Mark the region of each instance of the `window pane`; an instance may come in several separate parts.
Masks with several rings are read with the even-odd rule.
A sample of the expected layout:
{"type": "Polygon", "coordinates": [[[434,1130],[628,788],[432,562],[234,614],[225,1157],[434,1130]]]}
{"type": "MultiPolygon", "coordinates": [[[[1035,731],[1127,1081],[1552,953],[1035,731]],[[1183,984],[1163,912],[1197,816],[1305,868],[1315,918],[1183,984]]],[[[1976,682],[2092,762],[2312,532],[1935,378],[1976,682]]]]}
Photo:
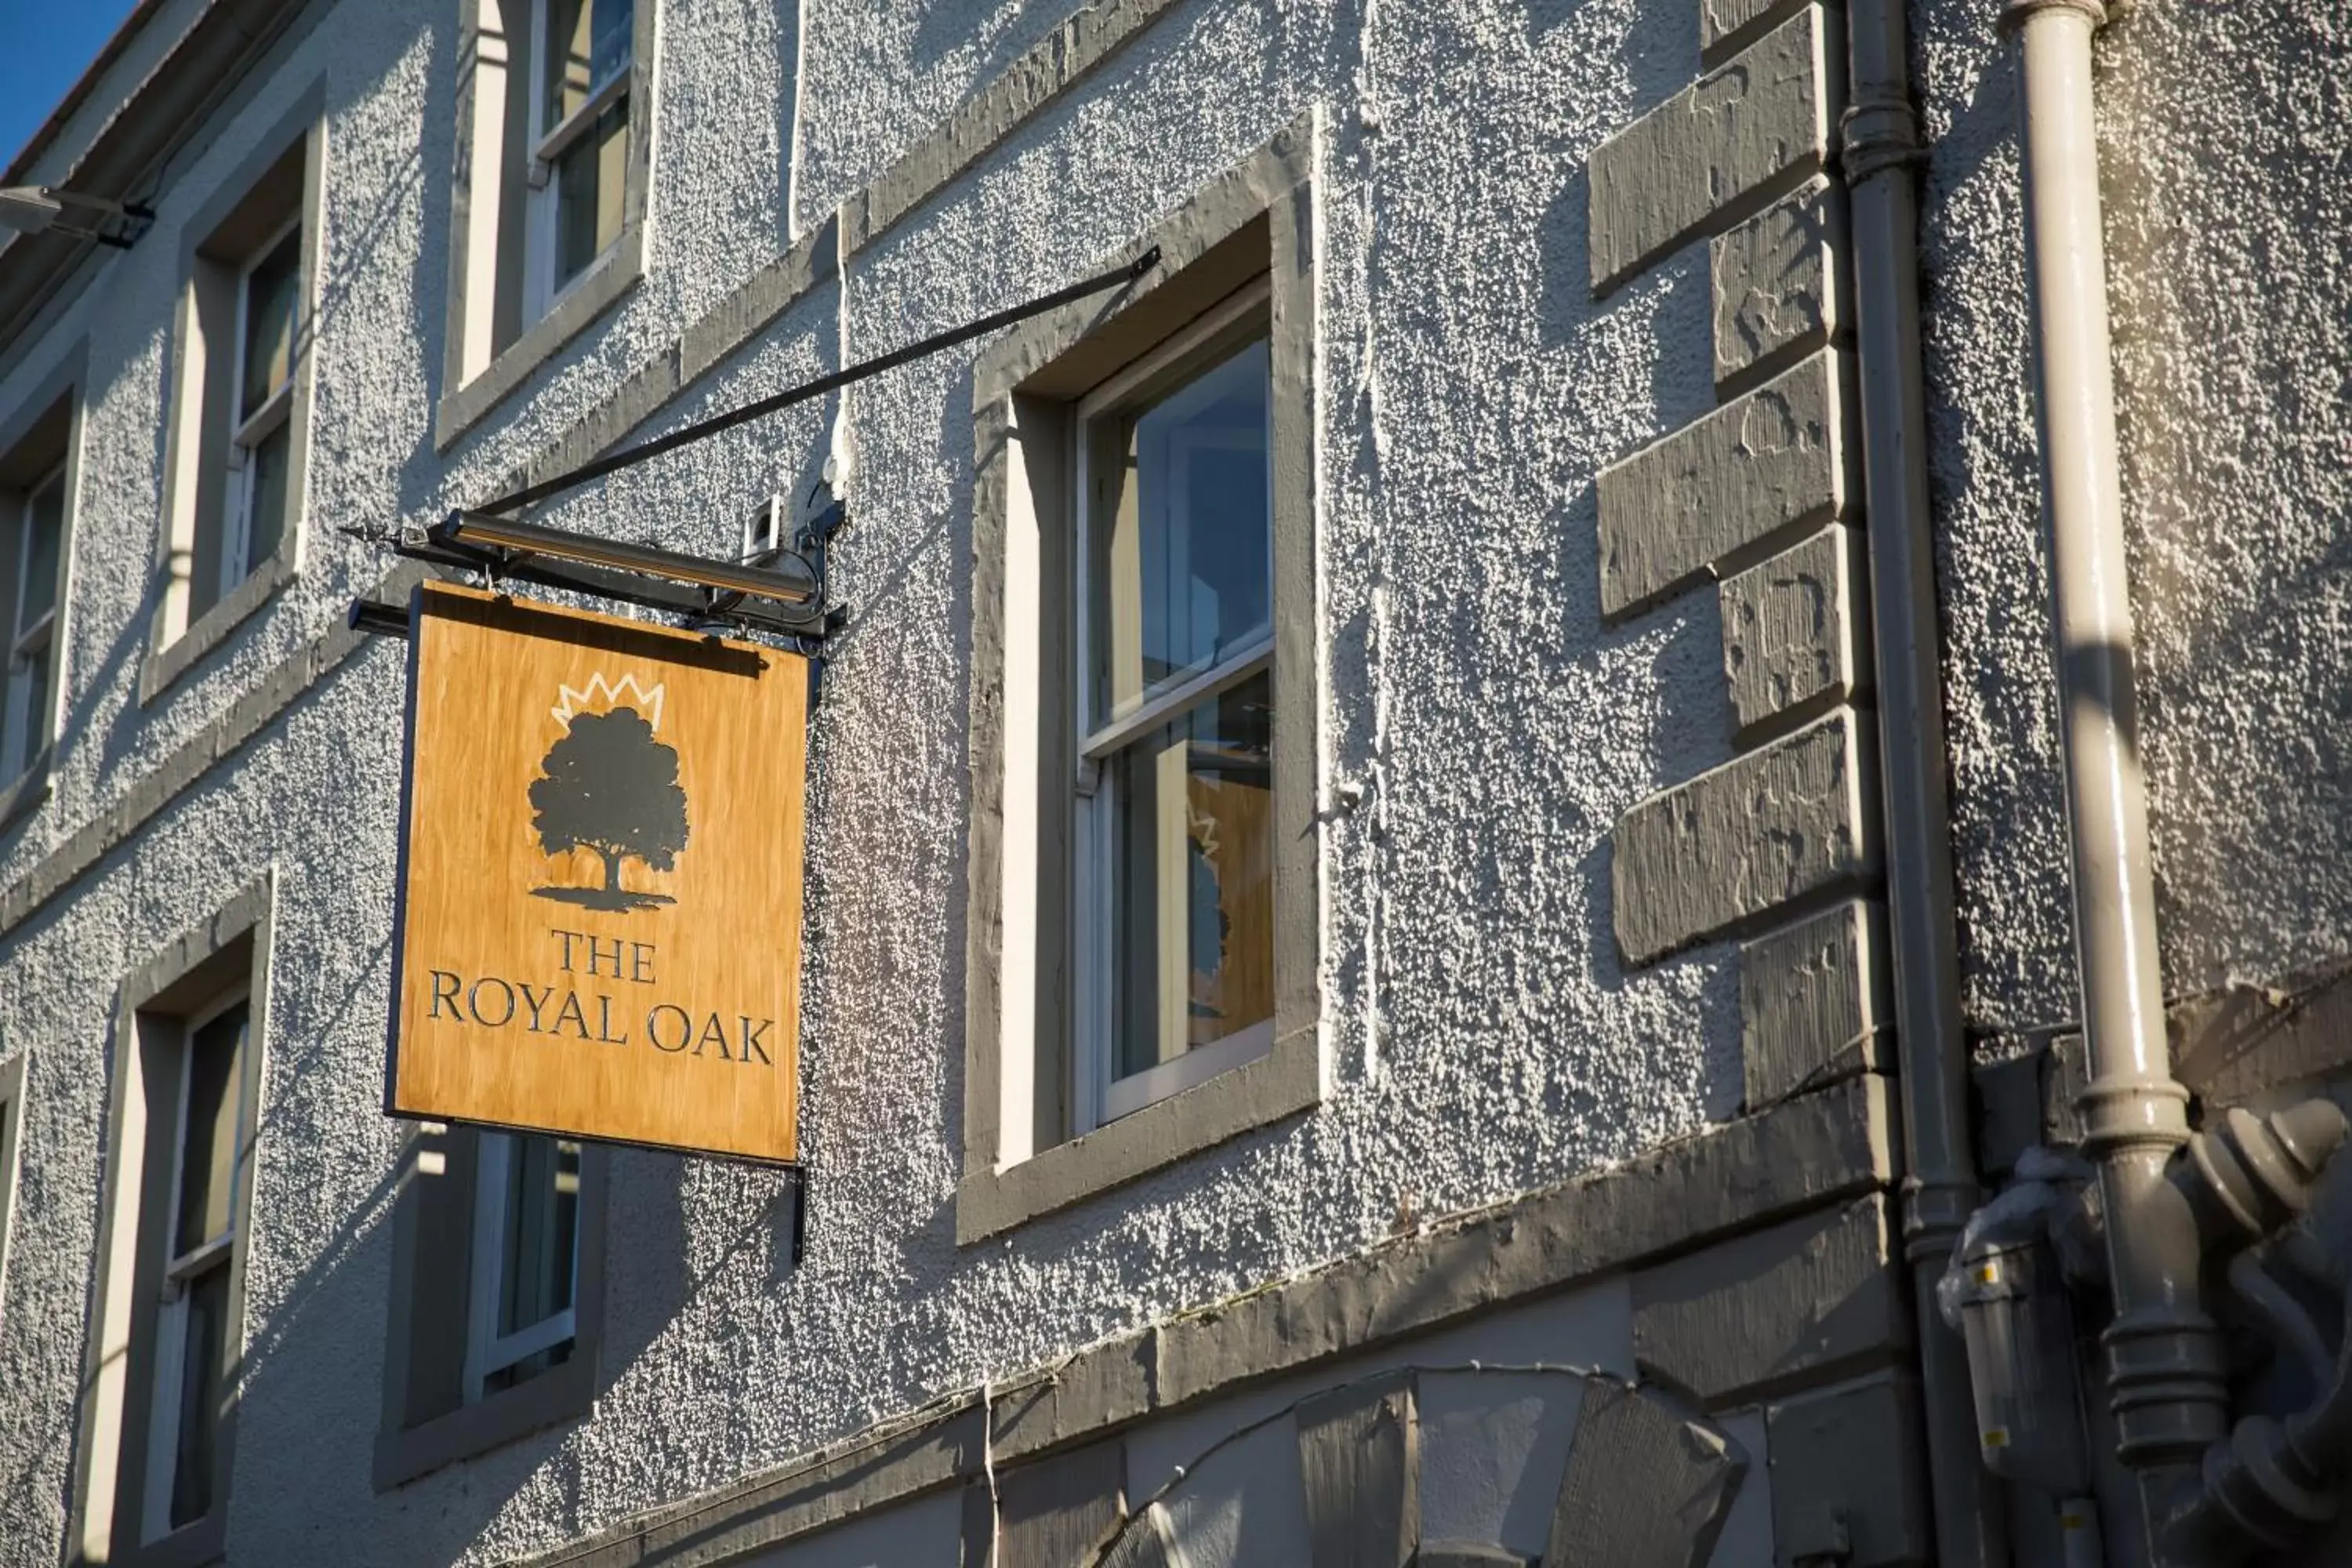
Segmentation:
{"type": "Polygon", "coordinates": [[[215,1442],[226,1333],[228,1268],[225,1261],[186,1284],[181,1385],[176,1405],[176,1426],[167,1528],[175,1530],[201,1519],[212,1508],[214,1493],[215,1442]]]}
{"type": "Polygon", "coordinates": [[[1105,474],[1097,475],[1097,536],[1092,553],[1095,713],[1099,721],[1128,711],[1154,690],[1264,634],[1270,626],[1271,549],[1269,463],[1270,352],[1263,339],[1122,423],[1105,474]]]}
{"type": "Polygon", "coordinates": [[[243,380],[238,412],[239,424],[251,417],[289,379],[294,353],[299,289],[299,228],[290,231],[247,277],[243,380]]]}
{"type": "Polygon", "coordinates": [[[547,8],[548,34],[542,56],[542,135],[556,129],[605,83],[628,68],[633,51],[634,5],[628,0],[550,0],[547,8]]]}
{"type": "Polygon", "coordinates": [[[516,1136],[509,1162],[509,1184],[505,1198],[501,1288],[496,1332],[503,1338],[542,1321],[572,1306],[580,1152],[579,1144],[540,1137],[516,1136]]]}
{"type": "Polygon", "coordinates": [[[626,177],[628,101],[625,97],[601,113],[593,128],[568,146],[556,161],[557,196],[555,286],[559,290],[583,271],[619,237],[626,177]]]}
{"type": "Polygon", "coordinates": [[[194,1032],[189,1040],[187,1103],[180,1169],[180,1196],[172,1255],[181,1257],[226,1232],[229,1225],[233,1171],[236,1153],[237,1064],[247,1030],[248,1005],[240,1001],[194,1032]]]}
{"type": "Polygon", "coordinates": [[[63,530],[64,488],[60,476],[32,494],[26,510],[26,538],[22,566],[20,609],[14,630],[16,638],[54,606],[63,530]]]}
{"type": "Polygon", "coordinates": [[[1115,814],[1112,876],[1115,1040],[1112,1077],[1125,1078],[1271,1020],[1274,1013],[1271,676],[1261,673],[1194,708],[1112,758],[1109,768],[1115,814]]]}
{"type": "Polygon", "coordinates": [[[42,733],[51,648],[46,642],[28,655],[8,663],[0,696],[0,784],[9,784],[23,773],[47,736],[42,733]]]}
{"type": "Polygon", "coordinates": [[[248,450],[246,479],[248,496],[244,555],[234,575],[240,580],[273,554],[284,535],[289,509],[289,487],[292,427],[290,420],[279,425],[248,450]]]}

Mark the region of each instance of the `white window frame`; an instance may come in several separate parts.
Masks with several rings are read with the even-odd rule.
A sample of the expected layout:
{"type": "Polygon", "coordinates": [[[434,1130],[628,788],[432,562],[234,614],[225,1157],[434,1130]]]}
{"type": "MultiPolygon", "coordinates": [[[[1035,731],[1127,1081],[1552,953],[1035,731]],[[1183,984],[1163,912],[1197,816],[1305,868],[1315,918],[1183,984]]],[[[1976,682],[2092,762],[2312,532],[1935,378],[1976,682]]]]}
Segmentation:
{"type": "MultiPolygon", "coordinates": [[[[1116,857],[1116,803],[1102,784],[1105,763],[1131,742],[1204,700],[1273,668],[1275,609],[1269,593],[1269,624],[1263,637],[1210,657],[1109,720],[1095,722],[1093,529],[1097,526],[1090,470],[1093,428],[1099,420],[1116,416],[1142,387],[1250,317],[1270,310],[1271,279],[1259,278],[1088,392],[1075,408],[1070,518],[1076,605],[1068,699],[1074,705],[1077,805],[1073,859],[1074,1027],[1072,1034],[1072,1136],[1083,1134],[1270,1053],[1276,1021],[1270,1017],[1135,1074],[1114,1078],[1110,1070],[1117,1037],[1112,867],[1116,857]]],[[[1274,518],[1272,404],[1268,399],[1268,521],[1274,518]]]]}
{"type": "Polygon", "coordinates": [[[504,1336],[497,1331],[499,1301],[509,1261],[505,1249],[505,1197],[519,1135],[485,1130],[478,1138],[467,1324],[467,1348],[463,1380],[465,1402],[472,1405],[488,1397],[488,1379],[529,1357],[577,1338],[581,1239],[578,1231],[581,1205],[575,1200],[568,1305],[554,1314],[504,1336]]]}
{"type": "MultiPolygon", "coordinates": [[[[568,280],[556,279],[557,237],[561,227],[561,182],[553,176],[555,162],[573,142],[592,131],[604,111],[629,95],[636,62],[634,16],[629,56],[604,83],[593,82],[583,102],[554,127],[546,126],[547,70],[551,49],[549,0],[533,0],[528,103],[529,153],[525,171],[530,192],[525,216],[524,316],[527,323],[546,316],[555,304],[595,269],[593,260],[568,280]]],[[[594,0],[582,0],[591,12],[592,50],[594,0]]]]}
{"type": "Polygon", "coordinates": [[[231,1267],[240,1218],[235,1196],[247,1129],[243,1123],[245,1074],[250,1070],[254,1023],[249,1007],[245,1039],[238,1051],[237,1073],[226,1090],[237,1110],[234,1118],[227,1223],[221,1234],[184,1254],[175,1254],[196,1034],[210,1023],[251,999],[247,988],[238,984],[188,1016],[179,1028],[175,1124],[170,1149],[173,1169],[163,1220],[162,1304],[154,1321],[154,1361],[147,1433],[147,1460],[138,1531],[141,1544],[150,1544],[173,1532],[169,1519],[173,1477],[177,1465],[178,1410],[184,1363],[189,1283],[201,1275],[231,1267]]]}
{"type": "Polygon", "coordinates": [[[23,492],[17,548],[16,603],[9,606],[9,638],[0,647],[0,785],[9,784],[29,769],[48,738],[55,710],[47,693],[26,679],[33,656],[47,653],[50,674],[41,685],[54,691],[60,683],[57,667],[57,630],[63,614],[62,593],[58,590],[66,552],[65,487],[66,465],[62,460],[23,492]],[[58,492],[60,510],[58,544],[58,568],[50,580],[50,605],[37,623],[25,625],[26,605],[30,594],[34,510],[37,501],[53,489],[58,492]]]}
{"type": "MultiPolygon", "coordinates": [[[[307,300],[308,279],[302,271],[299,235],[303,221],[299,210],[256,249],[239,270],[236,286],[235,354],[229,390],[232,432],[226,461],[228,472],[216,603],[228,595],[253,571],[253,510],[257,467],[253,458],[254,449],[288,423],[298,377],[295,368],[307,316],[299,303],[307,300]],[[289,365],[285,382],[249,416],[240,416],[246,378],[252,277],[290,236],[297,237],[295,342],[289,346],[289,365]]],[[[280,527],[291,528],[296,501],[289,493],[289,514],[280,527]]],[[[292,478],[289,448],[289,480],[292,478]]]]}

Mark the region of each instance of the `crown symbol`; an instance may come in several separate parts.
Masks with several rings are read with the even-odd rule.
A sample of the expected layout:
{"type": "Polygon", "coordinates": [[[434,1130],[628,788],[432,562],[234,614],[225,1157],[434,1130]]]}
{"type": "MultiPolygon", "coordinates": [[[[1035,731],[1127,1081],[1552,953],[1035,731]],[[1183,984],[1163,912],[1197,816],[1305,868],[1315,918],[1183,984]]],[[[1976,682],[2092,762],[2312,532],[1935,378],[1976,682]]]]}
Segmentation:
{"type": "Polygon", "coordinates": [[[584,689],[560,685],[560,701],[551,711],[557,723],[568,725],[575,716],[584,712],[604,712],[627,706],[639,713],[655,731],[660,728],[666,694],[666,682],[645,687],[634,675],[624,675],[616,682],[599,671],[592,676],[584,689]]]}

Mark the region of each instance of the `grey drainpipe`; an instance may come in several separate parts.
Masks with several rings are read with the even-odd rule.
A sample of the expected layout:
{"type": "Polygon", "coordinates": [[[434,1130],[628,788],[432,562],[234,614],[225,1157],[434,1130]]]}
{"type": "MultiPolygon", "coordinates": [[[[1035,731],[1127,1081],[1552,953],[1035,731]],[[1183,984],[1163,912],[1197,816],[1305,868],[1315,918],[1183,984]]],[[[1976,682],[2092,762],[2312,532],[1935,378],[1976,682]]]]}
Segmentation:
{"type": "Polygon", "coordinates": [[[2226,1431],[2226,1397],[2217,1331],[2199,1301],[2200,1237],[2187,1196],[2164,1175],[2167,1160],[2187,1139],[2186,1090],[2171,1078],[2161,1000],[2144,782],[2137,735],[2133,633],[2122,519],[2093,95],[2091,36],[2107,18],[2101,0],[2012,0],[2003,22],[2021,34],[2027,269],[2030,288],[2082,1006],[2090,1082],[2078,1101],[2088,1152],[2098,1162],[2115,1317],[2105,1335],[2119,1458],[2137,1473],[2146,1501],[2194,1484],[2196,1458],[2226,1431]]]}
{"type": "Polygon", "coordinates": [[[1888,911],[1895,973],[1895,1017],[1906,1161],[1902,1226],[1914,1284],[1937,1552],[1943,1568],[2006,1568],[2009,1559],[1999,1485],[1979,1462],[1964,1344],[1937,1314],[1935,1288],[1979,1194],[1967,1121],[1968,1059],[1959,1003],[1940,658],[1920,342],[1915,165],[1924,160],[1910,98],[1904,0],[1849,0],[1849,108],[1842,126],[1841,163],[1850,195],[1864,448],[1864,498],[1869,534],[1886,846],[1888,911]]]}

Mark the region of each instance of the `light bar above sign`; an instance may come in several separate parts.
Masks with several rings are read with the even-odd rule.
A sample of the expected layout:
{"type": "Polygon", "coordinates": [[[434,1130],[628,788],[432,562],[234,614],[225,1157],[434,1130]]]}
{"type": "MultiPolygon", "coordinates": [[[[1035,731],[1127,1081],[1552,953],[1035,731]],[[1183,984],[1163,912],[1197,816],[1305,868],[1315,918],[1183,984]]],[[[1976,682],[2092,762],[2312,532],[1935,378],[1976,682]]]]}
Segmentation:
{"type": "Polygon", "coordinates": [[[387,1112],[784,1163],[795,1159],[807,660],[775,649],[428,583],[415,591],[387,1112]]]}

